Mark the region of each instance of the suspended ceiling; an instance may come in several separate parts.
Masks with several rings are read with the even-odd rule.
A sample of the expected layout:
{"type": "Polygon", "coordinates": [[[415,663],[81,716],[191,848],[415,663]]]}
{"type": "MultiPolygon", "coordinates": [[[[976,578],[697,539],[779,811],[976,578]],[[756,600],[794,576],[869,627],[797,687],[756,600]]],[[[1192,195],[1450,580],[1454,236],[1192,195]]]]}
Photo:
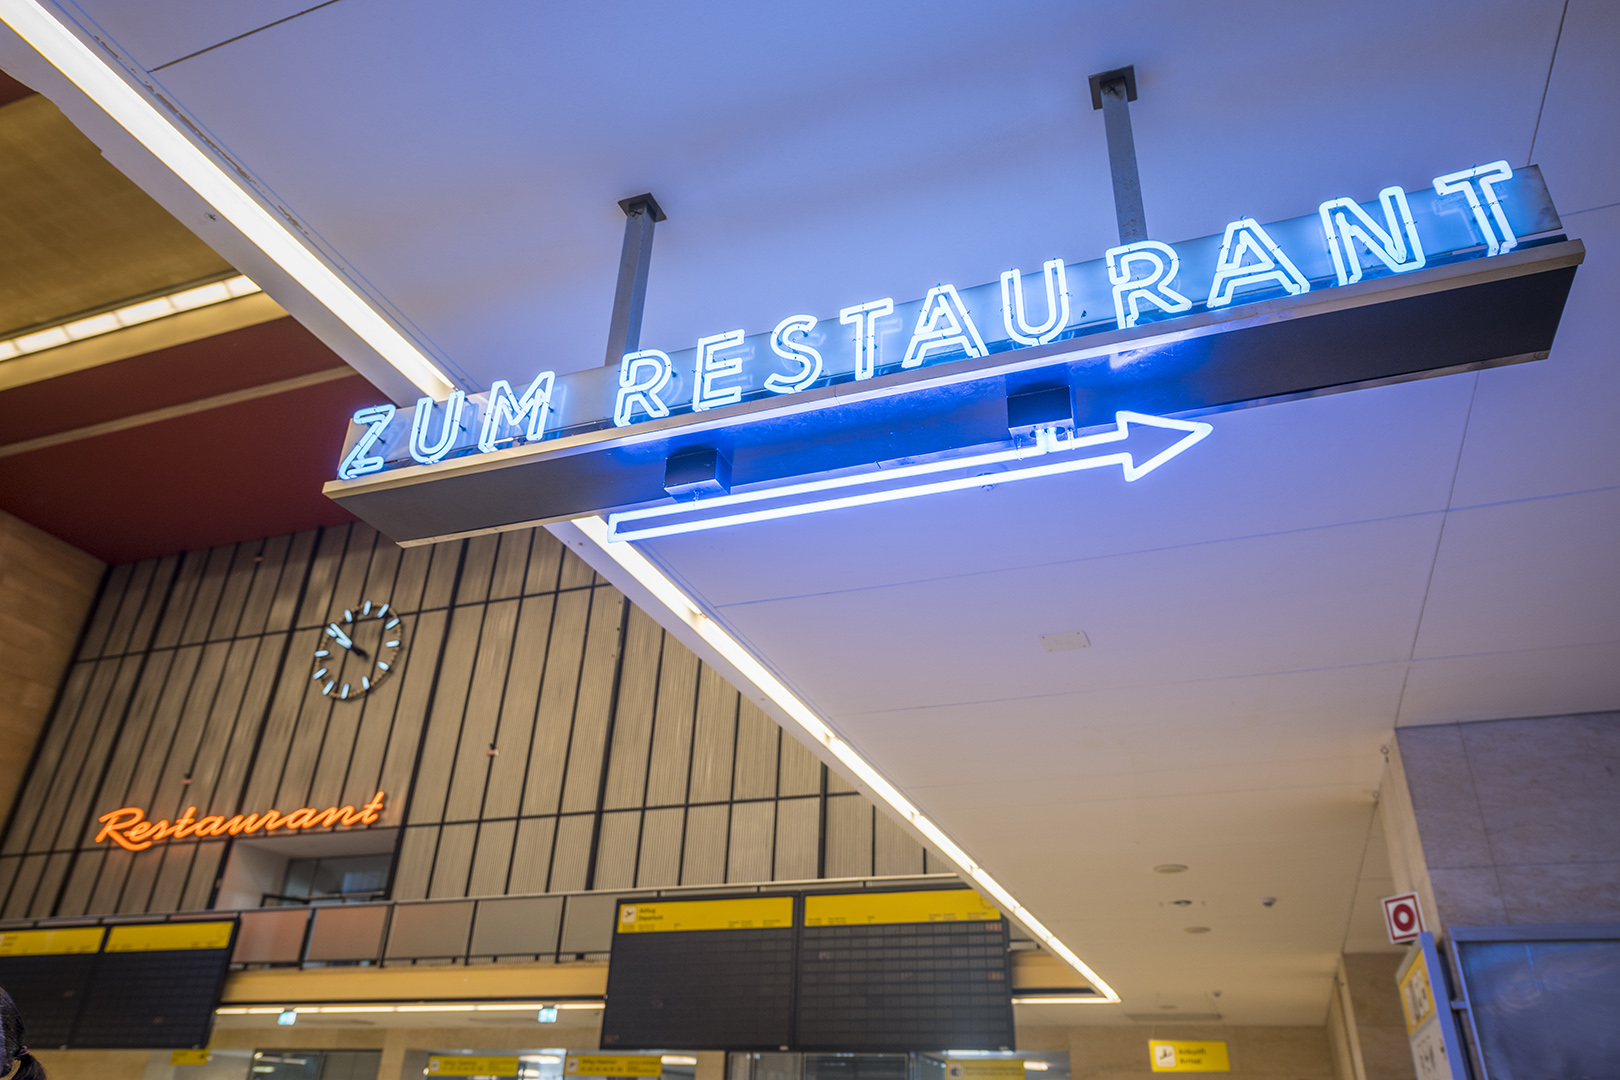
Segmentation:
{"type": "MultiPolygon", "coordinates": [[[[649,543],[644,550],[1123,993],[1124,1005],[1031,1011],[1032,1021],[1113,1023],[1132,1015],[1218,1012],[1232,1022],[1321,1024],[1339,951],[1380,947],[1372,904],[1387,878],[1374,811],[1394,726],[1620,708],[1620,584],[1611,557],[1620,517],[1620,464],[1606,435],[1620,401],[1612,317],[1620,226],[1619,15],[1598,0],[1317,6],[1050,3],[681,7],[513,6],[446,21],[438,4],[343,0],[299,14],[303,4],[94,3],[80,8],[375,297],[472,386],[600,364],[623,222],[616,200],[650,189],[670,215],[656,236],[643,342],[672,349],[734,326],[766,330],[784,315],[989,280],[1006,267],[1097,256],[1115,236],[1101,122],[1084,89],[1087,74],[1133,62],[1142,94],[1132,110],[1151,235],[1171,240],[1209,234],[1241,214],[1267,221],[1493,159],[1541,164],[1568,228],[1589,247],[1552,358],[1534,364],[1224,414],[1209,440],[1141,482],[1084,474],[649,543]],[[1091,648],[1047,654],[1038,634],[1087,632],[1091,648]]],[[[163,204],[207,237],[209,225],[153,164],[81,111],[71,114],[163,204]]],[[[227,237],[211,241],[318,333],[322,313],[227,237]]],[[[327,338],[360,371],[396,389],[374,355],[327,338]]],[[[12,42],[0,63],[29,67],[12,42]]]]}

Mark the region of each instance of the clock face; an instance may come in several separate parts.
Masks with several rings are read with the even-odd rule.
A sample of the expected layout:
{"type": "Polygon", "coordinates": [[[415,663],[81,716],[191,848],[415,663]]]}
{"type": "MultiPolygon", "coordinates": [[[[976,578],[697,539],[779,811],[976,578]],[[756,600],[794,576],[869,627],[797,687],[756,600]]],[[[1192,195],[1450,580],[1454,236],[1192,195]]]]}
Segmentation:
{"type": "Polygon", "coordinates": [[[389,604],[364,600],[355,608],[346,610],[326,627],[314,655],[313,681],[319,685],[323,695],[341,700],[352,700],[372,690],[397,667],[403,649],[405,628],[400,617],[393,613],[389,604]]]}

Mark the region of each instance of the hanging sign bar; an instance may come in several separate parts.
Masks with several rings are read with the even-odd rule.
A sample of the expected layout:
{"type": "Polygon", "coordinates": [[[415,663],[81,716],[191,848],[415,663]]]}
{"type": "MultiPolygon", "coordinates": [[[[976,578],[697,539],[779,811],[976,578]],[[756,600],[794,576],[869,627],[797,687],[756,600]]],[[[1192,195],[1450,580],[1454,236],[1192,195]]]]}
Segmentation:
{"type": "MultiPolygon", "coordinates": [[[[1126,429],[1125,412],[1155,420],[1286,396],[1545,356],[1582,249],[1553,234],[1561,225],[1538,169],[1497,162],[1439,176],[1421,190],[1387,186],[1371,201],[1337,194],[1306,216],[1268,224],[1240,216],[1218,234],[1174,244],[1145,240],[1113,247],[1091,261],[1046,260],[1038,270],[1007,269],[995,282],[965,287],[943,282],[918,300],[858,299],[835,314],[788,313],[767,333],[725,328],[682,350],[638,349],[616,367],[515,372],[483,393],[357,411],[329,495],[400,542],[412,543],[700,495],[726,496],[734,485],[779,482],[816,473],[1001,445],[1049,454],[1071,430],[1126,429]],[[1073,402],[1054,422],[1013,432],[1004,401],[1024,390],[1068,389],[1073,402]],[[716,453],[694,484],[680,484],[670,458],[688,449],[716,453]],[[546,482],[509,490],[496,474],[545,462],[546,482]],[[1406,303],[1399,316],[1365,310],[1389,301],[1406,303]],[[435,500],[401,491],[435,481],[435,500]],[[1310,323],[1309,331],[1275,332],[1289,321],[1310,323]]],[[[1125,457],[1126,479],[1148,455],[1125,457]]]]}

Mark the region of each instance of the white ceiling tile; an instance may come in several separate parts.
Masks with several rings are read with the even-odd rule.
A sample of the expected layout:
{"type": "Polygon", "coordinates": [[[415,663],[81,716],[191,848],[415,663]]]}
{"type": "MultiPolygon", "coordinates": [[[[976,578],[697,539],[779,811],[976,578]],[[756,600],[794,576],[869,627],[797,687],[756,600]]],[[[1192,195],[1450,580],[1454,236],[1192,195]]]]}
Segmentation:
{"type": "Polygon", "coordinates": [[[173,61],[249,33],[318,5],[321,0],[255,0],[251,3],[219,3],[214,0],[143,0],[137,5],[114,0],[68,0],[129,53],[130,57],[149,71],[173,61]]]}
{"type": "Polygon", "coordinates": [[[1620,574],[1615,573],[1616,538],[1620,536],[1620,487],[1606,490],[1472,508],[1448,513],[1417,642],[1416,656],[1423,659],[1559,647],[1620,640],[1620,574]]]}
{"type": "Polygon", "coordinates": [[[1613,106],[1620,98],[1620,7],[1608,0],[1569,0],[1558,42],[1557,62],[1549,79],[1536,133],[1533,157],[1543,168],[1556,203],[1567,213],[1620,203],[1620,111],[1613,106]]]}
{"type": "MultiPolygon", "coordinates": [[[[823,313],[879,295],[910,296],[939,281],[988,281],[1008,265],[1097,256],[1114,238],[1102,125],[1084,93],[1087,74],[1134,61],[1143,93],[1132,114],[1152,232],[1171,239],[1210,234],[1243,213],[1269,220],[1302,214],[1332,195],[1370,196],[1388,182],[1414,187],[1465,162],[1522,154],[1535,120],[1561,7],[1555,2],[1419,7],[1387,0],[1344,12],[1301,8],[1283,20],[1272,9],[1102,7],[1047,1],[1020,6],[1018,19],[979,1],[876,8],[849,0],[796,9],[732,3],[645,9],[628,23],[613,5],[505,5],[487,17],[444,18],[442,5],[421,0],[345,0],[165,69],[162,83],[233,154],[427,338],[483,383],[538,363],[568,371],[600,362],[622,226],[614,200],[650,188],[671,213],[656,242],[643,342],[670,349],[734,325],[762,331],[793,310],[823,313]],[[1422,139],[1391,139],[1390,116],[1422,125],[1422,139]],[[1321,63],[1323,40],[1332,40],[1335,63],[1321,63]],[[1283,93],[1254,89],[1260,73],[1283,93]]],[[[173,29],[170,49],[124,19],[121,30],[142,40],[141,55],[173,58],[196,44],[173,29]]]]}
{"type": "Polygon", "coordinates": [[[1452,506],[1467,506],[1620,485],[1620,455],[1614,452],[1612,431],[1615,416],[1620,416],[1620,381],[1615,375],[1620,359],[1611,298],[1620,293],[1620,205],[1564,218],[1566,231],[1586,244],[1587,260],[1577,273],[1566,312],[1549,359],[1480,372],[1452,506]]]}
{"type": "Polygon", "coordinates": [[[1620,710],[1620,639],[1589,644],[1421,660],[1413,663],[1401,703],[1399,726],[1407,726],[1620,710]]]}
{"type": "MultiPolygon", "coordinates": [[[[1439,526],[1438,514],[1418,516],[848,592],[723,608],[722,617],[820,707],[834,714],[1272,672],[1386,662],[1407,657],[1439,526]],[[1037,634],[1063,628],[1085,629],[1094,644],[1077,652],[1051,654],[1039,649],[1037,634]]],[[[973,500],[979,492],[937,498],[973,500]]]]}
{"type": "Polygon", "coordinates": [[[1297,771],[1309,764],[1313,780],[1376,782],[1380,746],[1392,728],[1407,664],[1398,663],[1110,689],[832,717],[841,728],[859,732],[861,749],[887,765],[888,775],[929,806],[1084,802],[1187,781],[1212,790],[1309,784],[1297,771]],[[1339,768],[1355,768],[1353,775],[1331,776],[1339,768]]]}

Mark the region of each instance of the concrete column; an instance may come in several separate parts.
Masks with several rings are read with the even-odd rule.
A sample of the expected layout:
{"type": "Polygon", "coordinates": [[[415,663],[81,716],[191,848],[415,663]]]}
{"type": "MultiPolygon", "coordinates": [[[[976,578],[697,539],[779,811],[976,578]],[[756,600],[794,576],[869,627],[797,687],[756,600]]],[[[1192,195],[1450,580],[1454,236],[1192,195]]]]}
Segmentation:
{"type": "Polygon", "coordinates": [[[695,1080],[725,1080],[727,1057],[725,1052],[696,1052],[698,1062],[695,1072],[695,1080]]]}
{"type": "Polygon", "coordinates": [[[389,1029],[385,1035],[378,1071],[378,1080],[394,1080],[403,1076],[404,1061],[408,1050],[409,1037],[411,1033],[408,1029],[389,1029]]]}
{"type": "Polygon", "coordinates": [[[1403,954],[1395,952],[1342,954],[1335,981],[1335,996],[1330,1007],[1329,1028],[1330,1040],[1341,1059],[1340,1074],[1347,1080],[1416,1080],[1395,979],[1403,954]]]}
{"type": "Polygon", "coordinates": [[[1397,892],[1418,891],[1430,929],[1442,935],[1446,927],[1620,922],[1620,714],[1611,712],[1401,728],[1397,731],[1384,791],[1385,820],[1397,892]]]}

